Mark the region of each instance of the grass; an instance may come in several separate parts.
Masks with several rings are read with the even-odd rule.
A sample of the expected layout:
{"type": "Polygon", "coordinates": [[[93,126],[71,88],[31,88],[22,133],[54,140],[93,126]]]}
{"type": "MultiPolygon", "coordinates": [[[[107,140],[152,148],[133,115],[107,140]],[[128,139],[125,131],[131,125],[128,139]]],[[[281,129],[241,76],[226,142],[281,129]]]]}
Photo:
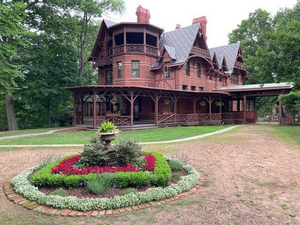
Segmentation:
{"type": "Polygon", "coordinates": [[[272,127],[276,135],[277,135],[282,138],[288,143],[292,145],[297,145],[299,148],[300,144],[300,126],[288,126],[284,125],[282,126],[276,126],[272,127]]]}
{"type": "Polygon", "coordinates": [[[31,129],[24,130],[8,131],[0,132],[0,137],[12,136],[25,134],[42,133],[52,130],[53,130],[64,128],[68,128],[66,127],[54,127],[52,128],[47,128],[31,129]]]}
{"type": "MultiPolygon", "coordinates": [[[[141,130],[127,131],[121,131],[116,142],[121,138],[127,138],[135,140],[139,142],[146,142],[165,141],[183,138],[214,132],[225,128],[230,127],[228,125],[224,126],[201,126],[179,127],[172,127],[152,129],[140,131],[141,130]]],[[[51,144],[88,144],[90,138],[94,135],[95,131],[75,131],[71,132],[56,133],[36,136],[12,139],[8,139],[0,140],[0,145],[23,145],[30,144],[34,145],[51,144]]]]}

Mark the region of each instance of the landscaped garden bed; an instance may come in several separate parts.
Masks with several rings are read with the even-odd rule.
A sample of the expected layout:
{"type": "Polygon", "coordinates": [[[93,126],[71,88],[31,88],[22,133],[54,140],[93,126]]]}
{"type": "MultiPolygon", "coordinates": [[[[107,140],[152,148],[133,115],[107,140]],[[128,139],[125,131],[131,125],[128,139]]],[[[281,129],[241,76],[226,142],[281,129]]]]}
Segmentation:
{"type": "Polygon", "coordinates": [[[101,139],[101,132],[98,132],[95,137],[91,140],[91,144],[84,147],[84,151],[79,155],[72,155],[50,163],[44,163],[35,167],[25,170],[12,180],[15,191],[28,199],[50,207],[83,211],[110,209],[139,205],[147,202],[161,200],[173,197],[182,192],[187,191],[194,187],[199,181],[199,175],[195,169],[183,162],[176,159],[165,158],[162,154],[155,152],[142,152],[140,147],[137,143],[130,141],[122,141],[118,144],[112,147],[108,143],[104,144],[101,139]]]}

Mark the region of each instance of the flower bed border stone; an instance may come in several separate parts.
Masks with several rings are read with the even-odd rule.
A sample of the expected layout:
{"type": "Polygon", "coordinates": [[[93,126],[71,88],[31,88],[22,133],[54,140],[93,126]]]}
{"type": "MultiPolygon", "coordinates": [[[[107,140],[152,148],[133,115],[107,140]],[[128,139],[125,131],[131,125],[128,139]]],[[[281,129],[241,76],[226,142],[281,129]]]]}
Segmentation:
{"type": "MultiPolygon", "coordinates": [[[[49,197],[38,191],[38,189],[30,184],[27,177],[35,167],[25,170],[15,177],[10,183],[8,182],[4,184],[3,188],[6,195],[10,200],[29,209],[39,212],[53,215],[70,216],[103,216],[122,213],[129,211],[135,211],[144,208],[148,208],[153,206],[167,203],[178,199],[184,197],[200,188],[205,183],[205,177],[203,173],[196,171],[193,167],[184,164],[184,168],[189,172],[189,175],[185,176],[176,184],[173,184],[165,188],[153,188],[160,192],[171,191],[173,194],[164,198],[156,200],[152,198],[151,200],[147,201],[141,198],[139,204],[133,205],[115,205],[118,201],[120,204],[120,200],[126,196],[117,196],[111,199],[104,198],[104,202],[111,201],[113,202],[108,204],[112,207],[94,208],[84,208],[89,200],[90,199],[81,199],[84,206],[80,209],[68,208],[63,209],[53,208],[51,204],[47,206],[42,204],[41,205],[43,197],[49,197]],[[182,185],[190,180],[194,180],[195,183],[188,188],[186,187],[181,190],[177,189],[178,193],[174,195],[175,194],[169,188],[175,189],[180,187],[180,181],[182,185]],[[78,211],[85,209],[87,211],[78,211]],[[27,198],[23,197],[24,194],[27,198]]],[[[51,196],[50,199],[57,198],[56,201],[60,201],[67,202],[61,198],[70,199],[70,206],[72,206],[72,200],[76,199],[81,200],[76,197],[69,197],[51,196]]],[[[145,197],[146,190],[145,192],[140,192],[140,197],[145,197]]],[[[135,196],[130,196],[130,198],[138,198],[135,196]]],[[[81,204],[75,201],[75,204],[81,204]]]]}

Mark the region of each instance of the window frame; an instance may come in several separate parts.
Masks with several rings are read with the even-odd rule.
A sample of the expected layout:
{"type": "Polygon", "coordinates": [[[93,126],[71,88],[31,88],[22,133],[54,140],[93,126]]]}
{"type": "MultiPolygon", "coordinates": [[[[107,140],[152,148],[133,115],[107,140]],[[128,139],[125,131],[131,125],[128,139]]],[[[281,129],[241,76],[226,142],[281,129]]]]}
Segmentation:
{"type": "Polygon", "coordinates": [[[131,70],[132,74],[131,72],[132,77],[136,78],[140,77],[139,71],[140,65],[140,61],[138,60],[132,60],[131,63],[131,70]],[[137,63],[137,69],[134,69],[133,67],[134,63],[137,63]],[[134,75],[134,72],[137,72],[137,75],[134,75]]]}

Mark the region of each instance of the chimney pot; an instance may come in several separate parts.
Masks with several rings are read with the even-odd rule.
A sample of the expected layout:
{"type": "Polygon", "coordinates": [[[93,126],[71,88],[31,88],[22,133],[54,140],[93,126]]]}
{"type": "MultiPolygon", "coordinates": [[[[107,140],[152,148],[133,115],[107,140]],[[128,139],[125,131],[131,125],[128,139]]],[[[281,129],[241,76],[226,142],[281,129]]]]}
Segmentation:
{"type": "Polygon", "coordinates": [[[179,25],[178,23],[176,26],[176,29],[180,29],[181,27],[180,23],[179,25]]]}

